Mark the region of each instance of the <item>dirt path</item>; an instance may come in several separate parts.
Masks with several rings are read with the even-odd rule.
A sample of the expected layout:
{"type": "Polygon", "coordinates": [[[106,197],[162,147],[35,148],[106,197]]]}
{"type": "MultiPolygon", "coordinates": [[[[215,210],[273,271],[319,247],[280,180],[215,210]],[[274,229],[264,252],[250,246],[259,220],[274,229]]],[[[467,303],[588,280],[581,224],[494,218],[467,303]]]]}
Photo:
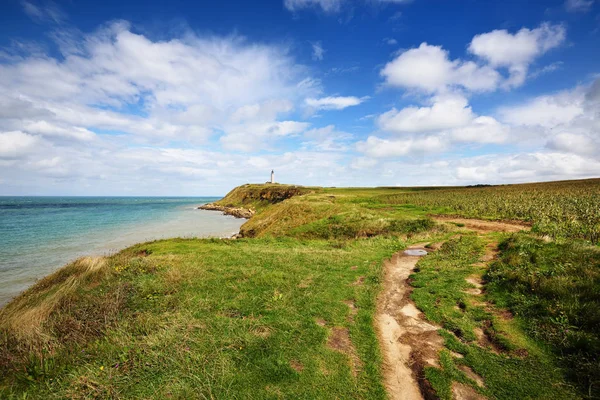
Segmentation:
{"type": "Polygon", "coordinates": [[[530,230],[530,225],[516,221],[505,222],[501,221],[493,221],[445,216],[432,216],[433,219],[438,222],[444,222],[457,224],[461,224],[466,228],[480,233],[497,232],[510,232],[508,233],[518,232],[522,230],[530,230]]]}
{"type": "MultiPolygon", "coordinates": [[[[431,390],[423,376],[423,368],[428,365],[437,366],[438,353],[443,344],[443,340],[437,333],[438,327],[426,322],[424,317],[414,304],[410,298],[411,288],[407,281],[420,257],[414,256],[409,256],[400,251],[384,263],[384,290],[379,299],[376,323],[384,357],[384,378],[389,397],[393,400],[410,400],[423,399],[422,391],[426,393],[431,390]]],[[[409,249],[423,249],[418,246],[413,246],[409,249]]]]}

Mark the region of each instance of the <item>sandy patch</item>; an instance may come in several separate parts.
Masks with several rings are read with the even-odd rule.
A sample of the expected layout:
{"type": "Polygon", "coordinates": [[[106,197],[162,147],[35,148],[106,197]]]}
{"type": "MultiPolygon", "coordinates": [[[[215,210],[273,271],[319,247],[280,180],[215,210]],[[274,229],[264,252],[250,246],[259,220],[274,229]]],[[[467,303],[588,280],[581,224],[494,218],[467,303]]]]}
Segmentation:
{"type": "Polygon", "coordinates": [[[473,230],[479,233],[498,232],[518,232],[522,230],[529,230],[530,226],[526,224],[515,221],[508,222],[498,221],[491,221],[475,219],[453,217],[447,216],[431,216],[436,221],[457,224],[463,224],[465,229],[473,230]]]}
{"type": "MultiPolygon", "coordinates": [[[[376,322],[384,358],[384,378],[389,398],[407,400],[423,399],[421,389],[427,386],[422,373],[424,366],[437,366],[438,353],[443,344],[443,340],[437,333],[438,327],[427,322],[410,298],[411,287],[406,282],[420,257],[404,255],[401,251],[384,263],[385,274],[384,289],[378,300],[378,308],[376,322]]],[[[413,249],[420,248],[414,245],[413,249]]]]}

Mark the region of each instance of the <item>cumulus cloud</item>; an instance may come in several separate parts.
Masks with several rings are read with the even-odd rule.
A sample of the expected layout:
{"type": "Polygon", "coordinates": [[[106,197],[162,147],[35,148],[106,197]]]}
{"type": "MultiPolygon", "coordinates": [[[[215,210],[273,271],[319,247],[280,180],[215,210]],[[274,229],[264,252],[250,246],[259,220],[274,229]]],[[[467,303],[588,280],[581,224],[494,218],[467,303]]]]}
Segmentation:
{"type": "Polygon", "coordinates": [[[537,132],[541,140],[545,141],[547,149],[597,158],[600,153],[600,108],[600,79],[596,79],[592,84],[578,87],[574,89],[536,97],[521,104],[500,108],[499,113],[503,121],[517,127],[522,127],[529,132],[537,132]]]}
{"type": "Polygon", "coordinates": [[[34,148],[38,142],[38,138],[20,131],[12,131],[8,132],[4,132],[0,133],[0,158],[8,158],[6,159],[18,158],[26,154],[34,148]]]}
{"type": "Polygon", "coordinates": [[[246,152],[250,152],[262,149],[267,149],[272,150],[276,141],[280,138],[287,136],[299,134],[305,130],[311,125],[309,123],[294,121],[279,121],[275,122],[259,121],[246,121],[245,123],[226,127],[227,133],[220,138],[221,143],[225,149],[246,152]]]}
{"type": "Polygon", "coordinates": [[[72,99],[84,104],[98,103],[113,106],[142,101],[149,107],[184,106],[191,104],[207,104],[218,108],[241,105],[272,98],[282,95],[289,96],[295,88],[291,79],[298,77],[301,72],[287,53],[285,48],[247,43],[241,37],[199,37],[191,35],[166,41],[153,41],[144,36],[132,32],[126,22],[117,22],[83,38],[76,53],[63,54],[64,60],[49,57],[30,59],[9,65],[2,65],[0,83],[13,94],[18,91],[32,97],[57,100],[72,99]]]}
{"type": "Polygon", "coordinates": [[[457,95],[435,96],[431,101],[433,104],[429,107],[407,107],[400,110],[393,109],[379,116],[377,119],[378,126],[384,131],[396,133],[408,133],[438,131],[465,126],[475,117],[465,97],[457,95]]]}
{"type": "Polygon", "coordinates": [[[374,158],[382,157],[405,156],[415,152],[424,154],[435,153],[463,144],[502,144],[508,142],[512,134],[512,127],[497,120],[490,116],[480,116],[473,112],[465,97],[455,94],[445,94],[432,97],[429,101],[431,105],[423,107],[410,106],[399,110],[393,109],[377,117],[377,124],[383,134],[403,135],[401,140],[381,138],[377,136],[370,136],[367,141],[360,144],[357,149],[374,158]]]}
{"type": "Polygon", "coordinates": [[[562,25],[555,25],[544,23],[537,28],[533,29],[524,28],[513,34],[505,30],[499,30],[477,35],[473,38],[468,48],[469,52],[489,62],[492,67],[507,67],[510,75],[505,85],[510,86],[520,86],[525,80],[529,66],[536,58],[563,43],[566,36],[566,28],[562,25]]]}
{"type": "Polygon", "coordinates": [[[500,144],[508,141],[510,134],[510,127],[501,123],[494,118],[489,116],[481,116],[474,118],[469,124],[450,130],[450,139],[455,142],[472,143],[489,143],[500,144]]]}
{"type": "Polygon", "coordinates": [[[494,90],[498,85],[501,77],[499,73],[491,67],[479,65],[471,61],[451,60],[448,52],[441,47],[423,43],[417,48],[410,49],[400,54],[385,65],[381,72],[388,86],[422,90],[426,92],[436,92],[444,90],[450,87],[460,87],[475,91],[485,91],[494,90]]]}
{"type": "Polygon", "coordinates": [[[584,110],[583,97],[582,93],[574,92],[563,92],[558,94],[540,96],[516,106],[506,107],[502,107],[499,111],[504,121],[514,125],[535,126],[540,126],[546,128],[552,128],[572,121],[577,117],[583,114],[584,110]]]}
{"type": "Polygon", "coordinates": [[[477,61],[451,59],[449,53],[440,46],[431,45],[424,42],[417,48],[413,48],[400,53],[381,70],[381,74],[388,86],[424,91],[430,93],[445,91],[451,88],[465,89],[469,91],[494,91],[500,86],[508,88],[522,85],[525,81],[530,64],[541,55],[563,43],[567,34],[564,26],[545,23],[534,29],[524,28],[513,34],[503,29],[477,35],[471,41],[468,48],[469,52],[477,57],[477,61]],[[505,79],[497,69],[506,68],[509,76],[505,79]]]}
{"type": "Polygon", "coordinates": [[[252,179],[252,171],[239,173],[248,155],[235,156],[236,152],[275,150],[283,138],[301,135],[311,125],[295,119],[294,110],[308,98],[318,98],[321,83],[310,76],[308,69],[296,63],[285,46],[252,43],[239,36],[198,36],[190,32],[164,40],[155,40],[135,32],[123,21],[108,24],[89,34],[66,30],[60,38],[61,57],[22,51],[14,57],[6,57],[0,66],[0,155],[4,168],[0,173],[3,193],[39,192],[44,188],[70,194],[80,187],[111,193],[113,188],[151,194],[153,185],[163,188],[161,193],[198,193],[198,185],[221,185],[219,190],[203,191],[199,193],[221,193],[233,182],[219,179],[218,169],[223,167],[230,180],[237,172],[242,180],[252,179]],[[158,148],[174,148],[199,149],[198,145],[211,150],[202,162],[178,155],[166,158],[167,151],[157,152],[158,148]],[[198,179],[197,183],[187,186],[180,183],[189,179],[198,179]],[[162,159],[169,160],[170,165],[163,165],[162,159]]]}
{"type": "Polygon", "coordinates": [[[373,136],[369,136],[366,141],[357,143],[357,149],[365,154],[369,157],[376,158],[386,158],[412,155],[412,156],[432,153],[437,152],[441,152],[447,148],[446,143],[439,137],[435,136],[431,136],[419,138],[411,138],[399,140],[394,140],[384,139],[373,136]]]}
{"type": "Polygon", "coordinates": [[[335,97],[329,96],[328,97],[318,98],[309,98],[305,100],[306,105],[312,108],[319,110],[341,110],[349,107],[358,105],[365,101],[369,98],[368,96],[359,98],[354,96],[339,96],[335,97]]]}
{"type": "MultiPolygon", "coordinates": [[[[13,62],[0,64],[0,103],[8,105],[10,112],[3,108],[0,125],[44,135],[89,139],[94,135],[89,128],[113,131],[162,140],[187,140],[198,143],[216,132],[239,137],[239,129],[235,122],[241,112],[251,113],[253,107],[259,109],[246,136],[256,135],[255,145],[260,147],[267,136],[282,136],[295,121],[281,120],[304,96],[319,93],[318,82],[307,77],[303,68],[295,63],[284,48],[251,43],[240,37],[201,37],[191,34],[164,41],[154,41],[132,31],[126,22],[114,22],[85,37],[71,38],[77,44],[63,49],[63,59],[48,56],[22,57],[13,62]],[[9,121],[20,118],[19,125],[9,121]],[[120,112],[131,107],[134,112],[120,112]]],[[[223,143],[232,143],[231,139],[224,138],[223,143]]],[[[252,142],[252,137],[247,137],[246,142],[252,142]]]]}
{"type": "Polygon", "coordinates": [[[600,147],[598,141],[586,135],[581,134],[565,133],[560,133],[552,137],[548,140],[547,147],[550,149],[568,153],[572,153],[591,156],[600,153],[600,147]]]}

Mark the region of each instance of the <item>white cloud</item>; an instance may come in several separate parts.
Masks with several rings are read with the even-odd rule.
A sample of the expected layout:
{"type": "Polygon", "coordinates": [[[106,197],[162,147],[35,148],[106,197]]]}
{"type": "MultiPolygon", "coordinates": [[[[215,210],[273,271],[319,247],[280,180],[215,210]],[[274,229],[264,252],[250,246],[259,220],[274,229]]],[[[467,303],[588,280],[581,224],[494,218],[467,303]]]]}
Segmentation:
{"type": "Polygon", "coordinates": [[[600,142],[582,134],[564,133],[560,133],[548,140],[547,147],[552,150],[569,153],[592,156],[600,153],[600,142]]]}
{"type": "Polygon", "coordinates": [[[515,106],[501,108],[499,112],[504,121],[514,125],[535,126],[540,126],[546,128],[552,128],[562,124],[568,123],[584,113],[583,97],[583,93],[573,92],[564,92],[554,95],[547,95],[538,97],[523,104],[515,106]]]}
{"type": "Polygon", "coordinates": [[[34,134],[39,134],[44,136],[59,137],[87,141],[94,139],[96,135],[87,129],[80,127],[66,127],[58,126],[43,120],[32,122],[25,122],[22,127],[23,131],[34,134]]]}
{"type": "Polygon", "coordinates": [[[546,143],[545,147],[551,150],[598,158],[600,151],[600,107],[600,95],[600,78],[590,85],[577,87],[574,89],[536,97],[522,104],[509,107],[500,108],[499,113],[503,121],[531,134],[536,134],[546,143]]]}
{"type": "Polygon", "coordinates": [[[529,66],[535,59],[549,50],[558,46],[564,42],[566,35],[566,28],[562,25],[555,25],[544,23],[534,29],[523,28],[514,34],[510,33],[506,30],[496,30],[475,36],[469,45],[469,52],[489,62],[492,67],[508,67],[510,77],[506,83],[508,87],[521,85],[525,81],[529,66]]]}
{"type": "Polygon", "coordinates": [[[61,10],[54,2],[50,1],[46,1],[44,5],[37,5],[30,1],[22,0],[21,4],[25,13],[33,20],[37,22],[53,22],[59,24],[65,20],[66,16],[61,10]]]}
{"type": "Polygon", "coordinates": [[[196,104],[203,104],[221,108],[263,101],[281,96],[291,97],[304,72],[287,54],[287,48],[248,43],[241,37],[197,37],[192,34],[167,41],[154,41],[130,31],[128,23],[118,22],[80,39],[77,53],[64,54],[65,59],[60,61],[51,57],[33,58],[0,67],[0,84],[11,93],[19,92],[32,98],[76,101],[80,104],[103,104],[115,106],[142,101],[150,108],[174,106],[181,107],[196,104]]]}
{"type": "Polygon", "coordinates": [[[378,161],[379,160],[367,157],[357,157],[352,160],[350,164],[350,168],[358,170],[367,169],[369,169],[377,165],[378,161]]]}
{"type": "Polygon", "coordinates": [[[18,158],[26,154],[30,151],[34,149],[39,140],[34,136],[18,131],[12,131],[0,133],[0,158],[6,158],[10,159],[14,158],[18,158]]]}
{"type": "Polygon", "coordinates": [[[391,45],[397,45],[398,43],[398,41],[396,39],[392,38],[385,38],[384,41],[386,44],[391,45]]]}
{"type": "Polygon", "coordinates": [[[354,96],[340,96],[336,97],[328,96],[330,97],[317,98],[307,98],[305,101],[306,105],[312,108],[319,110],[319,109],[326,110],[341,110],[349,107],[358,105],[369,98],[368,96],[359,98],[354,96]]]}
{"type": "Polygon", "coordinates": [[[590,10],[593,5],[594,1],[595,0],[566,0],[565,3],[565,8],[570,12],[586,12],[590,10]]]}
{"type": "Polygon", "coordinates": [[[562,68],[564,63],[560,61],[556,62],[554,62],[550,64],[536,70],[530,73],[529,76],[532,78],[536,78],[542,75],[556,71],[561,69],[562,68]]]}
{"type": "Polygon", "coordinates": [[[477,143],[495,143],[497,144],[504,143],[508,140],[510,133],[510,128],[507,126],[502,124],[492,117],[488,116],[480,116],[471,120],[470,124],[454,129],[450,131],[450,137],[454,142],[477,143]]]}
{"type": "Polygon", "coordinates": [[[541,55],[563,43],[566,36],[566,31],[563,25],[553,25],[545,23],[532,30],[524,28],[513,34],[503,29],[477,35],[471,41],[468,48],[469,52],[478,57],[477,62],[450,58],[449,53],[440,46],[423,43],[417,48],[406,50],[387,63],[381,71],[387,85],[432,93],[445,91],[451,88],[458,88],[473,91],[494,91],[501,85],[507,88],[522,85],[526,78],[530,64],[541,55]],[[507,68],[510,75],[506,79],[499,73],[498,68],[507,68]]]}
{"type": "MultiPolygon", "coordinates": [[[[89,35],[69,37],[72,45],[62,48],[64,59],[59,60],[48,56],[19,57],[12,62],[0,64],[0,127],[56,137],[89,140],[95,135],[89,129],[109,130],[160,141],[176,140],[184,142],[200,143],[216,132],[239,137],[241,119],[251,127],[244,135],[256,134],[257,138],[246,137],[244,143],[266,144],[265,138],[285,135],[294,121],[281,121],[303,98],[320,93],[319,82],[306,75],[307,70],[293,61],[286,48],[249,43],[242,37],[199,37],[191,33],[165,41],[153,41],[142,35],[133,33],[126,22],[114,22],[89,35]],[[116,111],[125,106],[140,110],[132,113],[116,111]]],[[[232,143],[231,139],[224,139],[223,143],[232,143]]]]}
{"type": "Polygon", "coordinates": [[[497,87],[500,80],[500,74],[492,68],[479,65],[471,61],[450,60],[448,52],[441,47],[423,43],[417,48],[410,49],[400,54],[396,58],[385,65],[381,72],[388,85],[402,88],[422,90],[428,92],[438,92],[454,86],[476,91],[486,91],[493,90],[497,87]]]}
{"type": "Polygon", "coordinates": [[[473,112],[465,97],[454,94],[446,94],[432,97],[429,101],[433,104],[426,107],[407,107],[400,110],[393,109],[377,117],[377,123],[382,133],[403,134],[403,140],[390,140],[372,136],[358,147],[359,150],[374,158],[380,157],[407,156],[413,152],[430,153],[439,152],[460,144],[498,144],[505,143],[513,136],[512,127],[502,123],[490,116],[479,116],[473,112]]]}
{"type": "Polygon", "coordinates": [[[396,133],[408,133],[438,131],[465,126],[476,117],[471,109],[466,98],[456,95],[435,96],[431,101],[433,103],[431,107],[407,107],[400,110],[393,109],[379,116],[377,119],[378,126],[384,131],[396,133]]]}
{"type": "Polygon", "coordinates": [[[549,181],[553,180],[596,177],[600,174],[600,161],[576,155],[552,152],[546,153],[536,152],[513,155],[492,155],[467,158],[453,163],[448,167],[455,172],[456,179],[463,183],[493,183],[516,182],[549,181]]]}
{"type": "MultiPolygon", "coordinates": [[[[0,65],[0,121],[1,193],[60,193],[83,194],[91,193],[132,194],[220,194],[235,184],[254,179],[255,170],[244,163],[249,156],[236,153],[278,149],[284,137],[300,137],[311,124],[297,120],[294,109],[305,106],[305,98],[318,98],[321,92],[319,81],[310,76],[308,68],[298,65],[284,46],[252,43],[239,36],[198,36],[191,32],[165,40],[153,40],[146,36],[134,33],[126,22],[113,22],[92,33],[68,31],[60,39],[61,58],[21,49],[15,57],[5,57],[0,65]]],[[[298,162],[298,168],[311,172],[311,164],[324,163],[312,154],[309,161],[298,162]]],[[[319,144],[324,152],[328,151],[325,144],[319,144]]]]}
{"type": "MultiPolygon", "coordinates": [[[[295,12],[302,9],[313,8],[319,8],[326,13],[336,13],[341,11],[343,5],[349,1],[347,0],[284,0],[284,6],[290,11],[295,12]]],[[[362,0],[367,3],[381,3],[402,4],[406,4],[412,2],[412,0],[362,0]]]]}
{"type": "Polygon", "coordinates": [[[320,41],[315,42],[311,43],[312,49],[312,56],[313,60],[317,60],[319,61],[323,60],[325,51],[320,41]]]}
{"type": "Polygon", "coordinates": [[[292,135],[299,134],[305,130],[311,125],[309,123],[294,121],[286,121],[270,122],[264,121],[260,122],[247,122],[242,124],[225,126],[226,134],[219,139],[225,149],[246,152],[256,151],[262,148],[273,149],[276,142],[279,138],[292,135]]]}
{"type": "Polygon", "coordinates": [[[297,11],[306,8],[317,7],[321,8],[324,12],[331,13],[338,12],[341,6],[342,0],[284,0],[284,4],[287,9],[291,11],[297,11]]]}
{"type": "Polygon", "coordinates": [[[329,125],[324,127],[311,129],[304,132],[303,137],[305,140],[302,144],[304,148],[314,149],[321,151],[338,152],[348,150],[349,146],[349,140],[353,137],[351,134],[337,130],[334,125],[329,125]]]}
{"type": "Polygon", "coordinates": [[[417,156],[425,154],[440,152],[447,148],[446,143],[440,138],[436,136],[432,136],[420,138],[412,138],[400,140],[393,140],[383,139],[373,136],[369,136],[366,141],[357,143],[357,149],[365,154],[369,157],[376,158],[384,158],[404,156],[408,155],[417,156]]]}

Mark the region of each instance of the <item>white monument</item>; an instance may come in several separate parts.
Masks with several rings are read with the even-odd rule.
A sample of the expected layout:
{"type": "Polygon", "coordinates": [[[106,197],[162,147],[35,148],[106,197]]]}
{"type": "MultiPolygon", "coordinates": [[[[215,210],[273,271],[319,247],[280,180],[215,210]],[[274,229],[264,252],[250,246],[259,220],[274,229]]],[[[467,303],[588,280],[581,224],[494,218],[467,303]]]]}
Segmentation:
{"type": "Polygon", "coordinates": [[[275,183],[274,178],[274,172],[272,169],[271,174],[271,178],[270,182],[271,184],[275,183]]]}

